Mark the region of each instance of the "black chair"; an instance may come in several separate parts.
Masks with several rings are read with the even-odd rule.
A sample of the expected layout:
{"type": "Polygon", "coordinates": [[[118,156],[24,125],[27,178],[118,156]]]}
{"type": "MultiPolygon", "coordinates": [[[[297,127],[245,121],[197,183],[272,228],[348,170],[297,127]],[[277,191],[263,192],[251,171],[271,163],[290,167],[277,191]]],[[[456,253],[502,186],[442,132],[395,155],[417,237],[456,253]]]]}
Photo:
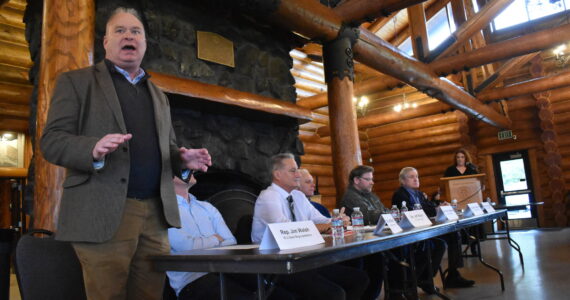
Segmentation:
{"type": "Polygon", "coordinates": [[[86,299],[83,277],[80,263],[71,244],[67,242],[58,241],[53,238],[53,233],[46,230],[32,230],[20,238],[16,247],[15,262],[14,264],[21,295],[23,300],[55,300],[68,299],[81,300],[86,299]],[[43,234],[48,237],[36,237],[32,234],[43,234]]]}
{"type": "Polygon", "coordinates": [[[218,192],[207,200],[219,210],[225,222],[232,233],[236,238],[238,244],[251,244],[251,240],[250,235],[251,233],[252,219],[255,203],[257,196],[245,190],[232,189],[218,192]]]}

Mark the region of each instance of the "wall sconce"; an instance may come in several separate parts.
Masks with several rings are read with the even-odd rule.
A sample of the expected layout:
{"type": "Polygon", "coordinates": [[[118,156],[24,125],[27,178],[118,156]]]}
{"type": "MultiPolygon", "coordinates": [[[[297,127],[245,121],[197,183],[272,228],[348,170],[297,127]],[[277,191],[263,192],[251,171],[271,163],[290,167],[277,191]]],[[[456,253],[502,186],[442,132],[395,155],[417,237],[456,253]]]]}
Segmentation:
{"type": "Polygon", "coordinates": [[[567,48],[565,44],[561,44],[563,45],[560,45],[553,50],[553,53],[555,56],[556,63],[558,67],[562,67],[567,64],[567,63],[570,58],[565,52],[567,48]]]}
{"type": "Polygon", "coordinates": [[[403,99],[402,103],[396,104],[393,109],[394,109],[395,112],[400,112],[403,110],[405,110],[411,108],[417,108],[417,103],[411,103],[407,102],[405,93],[403,93],[403,99]]]}
{"type": "Polygon", "coordinates": [[[358,114],[362,116],[365,115],[368,107],[369,101],[368,97],[364,96],[362,96],[358,98],[357,97],[353,97],[353,102],[355,106],[357,113],[358,114]]]}

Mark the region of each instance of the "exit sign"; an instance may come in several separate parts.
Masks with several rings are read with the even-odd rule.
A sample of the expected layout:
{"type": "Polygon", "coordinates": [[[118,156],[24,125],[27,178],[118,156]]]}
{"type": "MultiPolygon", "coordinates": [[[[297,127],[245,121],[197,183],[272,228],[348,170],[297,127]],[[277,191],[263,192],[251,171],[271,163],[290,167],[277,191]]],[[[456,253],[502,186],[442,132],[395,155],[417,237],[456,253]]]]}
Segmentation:
{"type": "Polygon", "coordinates": [[[498,138],[499,140],[512,139],[516,139],[515,135],[514,137],[512,131],[513,130],[506,130],[498,132],[498,138]]]}

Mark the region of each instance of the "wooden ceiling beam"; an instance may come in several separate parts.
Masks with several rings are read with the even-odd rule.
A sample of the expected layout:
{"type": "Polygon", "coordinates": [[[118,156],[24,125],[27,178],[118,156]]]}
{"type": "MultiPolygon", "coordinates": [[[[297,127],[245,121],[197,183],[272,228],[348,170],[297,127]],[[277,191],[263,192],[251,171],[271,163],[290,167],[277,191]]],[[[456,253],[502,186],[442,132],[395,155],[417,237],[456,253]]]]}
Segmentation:
{"type": "MultiPolygon", "coordinates": [[[[439,78],[428,66],[410,58],[395,47],[366,30],[361,30],[359,38],[353,46],[353,51],[357,60],[381,72],[403,81],[415,87],[431,96],[456,108],[475,118],[497,127],[506,128],[511,127],[511,121],[490,107],[485,105],[448,80],[439,78]]],[[[271,19],[284,27],[310,38],[318,37],[325,41],[329,41],[336,38],[342,25],[342,19],[330,9],[317,2],[313,2],[298,0],[281,1],[276,10],[271,15],[271,19]]]]}
{"type": "Polygon", "coordinates": [[[438,59],[430,64],[431,69],[439,75],[445,75],[449,74],[509,58],[523,55],[553,47],[570,40],[570,24],[566,24],[557,27],[532,33],[516,38],[491,44],[479,49],[466,53],[438,59]]]}
{"type": "Polygon", "coordinates": [[[483,101],[497,100],[500,99],[507,98],[529,94],[542,92],[563,87],[570,86],[570,71],[566,71],[555,75],[546,76],[521,82],[501,88],[490,89],[477,95],[477,98],[483,101]]]}
{"type": "Polygon", "coordinates": [[[440,53],[436,53],[434,58],[441,57],[445,57],[457,51],[462,46],[477,32],[481,30],[488,25],[491,20],[496,16],[505,8],[515,0],[494,0],[493,2],[489,3],[482,8],[481,11],[455,30],[448,39],[454,41],[449,45],[440,53]]]}
{"type": "Polygon", "coordinates": [[[537,55],[539,55],[539,52],[535,52],[533,53],[513,58],[508,61],[498,68],[493,75],[492,75],[485,80],[478,86],[473,90],[477,94],[494,87],[498,83],[502,81],[509,73],[511,70],[515,70],[527,63],[533,58],[537,55]]]}
{"type": "Polygon", "coordinates": [[[343,22],[358,22],[366,20],[375,20],[377,17],[388,16],[392,13],[419,3],[425,2],[427,0],[386,0],[382,1],[374,0],[353,0],[347,1],[341,3],[332,10],[341,18],[343,22]]]}
{"type": "Polygon", "coordinates": [[[426,26],[426,17],[424,8],[422,3],[414,5],[407,8],[411,40],[413,49],[414,57],[423,62],[427,57],[429,52],[428,36],[426,26]]]}

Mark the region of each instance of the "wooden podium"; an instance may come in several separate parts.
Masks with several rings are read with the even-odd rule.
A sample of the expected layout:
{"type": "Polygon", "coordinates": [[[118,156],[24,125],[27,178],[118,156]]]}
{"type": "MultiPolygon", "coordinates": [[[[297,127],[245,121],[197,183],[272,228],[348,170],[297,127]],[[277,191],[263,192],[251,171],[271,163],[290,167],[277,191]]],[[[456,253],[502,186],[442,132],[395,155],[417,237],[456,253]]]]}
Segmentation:
{"type": "Polygon", "coordinates": [[[479,202],[483,202],[483,195],[482,193],[484,185],[483,180],[486,175],[484,174],[474,174],[476,175],[471,175],[452,177],[448,177],[440,178],[441,182],[445,184],[445,200],[449,202],[453,199],[456,199],[458,203],[458,209],[464,209],[468,203],[479,202]]]}

